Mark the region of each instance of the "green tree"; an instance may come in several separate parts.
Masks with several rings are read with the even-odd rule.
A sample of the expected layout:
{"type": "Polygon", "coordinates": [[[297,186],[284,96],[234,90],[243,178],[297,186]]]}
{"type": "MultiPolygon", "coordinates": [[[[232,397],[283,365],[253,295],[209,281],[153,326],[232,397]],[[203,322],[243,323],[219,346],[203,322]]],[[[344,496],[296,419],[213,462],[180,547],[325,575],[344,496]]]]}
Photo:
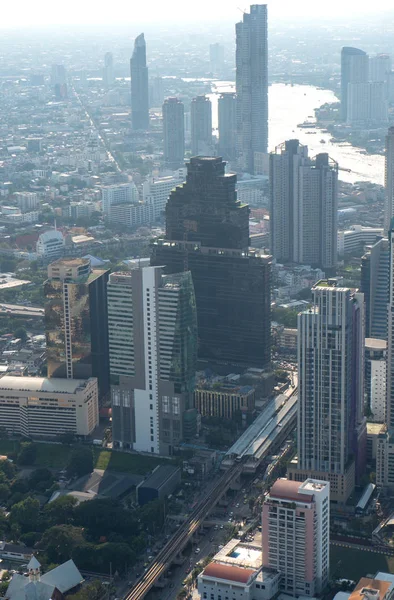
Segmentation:
{"type": "Polygon", "coordinates": [[[14,332],[14,334],[15,338],[19,338],[24,342],[26,341],[28,337],[26,329],[23,327],[18,327],[14,332]]]}
{"type": "Polygon", "coordinates": [[[45,490],[51,486],[54,479],[52,473],[49,469],[45,468],[41,468],[36,470],[30,475],[29,480],[29,484],[30,488],[40,491],[45,490]]]}
{"type": "Polygon", "coordinates": [[[38,519],[40,507],[39,501],[29,496],[24,500],[14,505],[11,510],[10,519],[13,522],[18,524],[23,532],[35,531],[38,519]]]}
{"type": "Polygon", "coordinates": [[[75,476],[80,477],[84,475],[89,474],[93,471],[93,455],[91,447],[77,446],[72,449],[67,467],[67,473],[69,477],[75,476]]]}
{"type": "Polygon", "coordinates": [[[70,432],[66,432],[62,433],[58,436],[58,438],[61,443],[65,445],[72,445],[75,441],[75,435],[71,430],[70,432]]]}
{"type": "Polygon", "coordinates": [[[74,549],[77,547],[82,547],[84,543],[83,530],[80,528],[69,525],[61,525],[49,528],[43,535],[40,545],[46,552],[48,560],[51,562],[61,563],[73,556],[74,549]]]}
{"type": "Polygon", "coordinates": [[[4,474],[8,480],[10,480],[14,478],[16,473],[16,468],[14,464],[8,460],[1,460],[0,463],[0,472],[4,473],[4,474]]]}
{"type": "Polygon", "coordinates": [[[34,443],[30,442],[22,442],[19,453],[17,459],[17,463],[24,466],[33,465],[36,459],[37,451],[37,447],[34,443]]]}
{"type": "Polygon", "coordinates": [[[100,600],[104,597],[107,586],[103,586],[103,584],[98,580],[96,580],[83,587],[83,588],[76,593],[68,596],[68,600],[100,600]]]}
{"type": "Polygon", "coordinates": [[[75,497],[69,496],[62,496],[46,505],[43,512],[44,519],[46,520],[47,526],[51,526],[65,524],[71,524],[74,520],[74,510],[78,503],[75,497]]]}
{"type": "Polygon", "coordinates": [[[10,495],[10,487],[5,483],[0,483],[0,502],[2,503],[8,499],[10,495]]]}

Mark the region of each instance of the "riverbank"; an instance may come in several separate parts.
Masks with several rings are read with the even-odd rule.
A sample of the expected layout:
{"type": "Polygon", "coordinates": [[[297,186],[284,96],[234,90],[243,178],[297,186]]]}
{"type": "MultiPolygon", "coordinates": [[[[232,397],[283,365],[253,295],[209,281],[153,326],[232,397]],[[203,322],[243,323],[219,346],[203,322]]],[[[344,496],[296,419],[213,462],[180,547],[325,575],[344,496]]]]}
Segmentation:
{"type": "MultiPolygon", "coordinates": [[[[335,142],[331,133],[324,128],[316,121],[315,110],[326,104],[333,104],[339,101],[333,91],[321,89],[313,86],[284,84],[280,83],[269,86],[269,151],[273,151],[279,145],[290,138],[298,138],[302,144],[308,145],[310,156],[325,152],[340,165],[340,180],[353,184],[358,181],[368,181],[380,185],[384,185],[384,157],[378,154],[365,154],[364,150],[345,141],[335,142]],[[314,129],[303,129],[298,126],[306,121],[310,121],[316,125],[314,129]]],[[[212,103],[212,113],[213,127],[217,129],[217,104],[220,93],[235,91],[234,82],[212,81],[212,92],[209,96],[212,103]]]]}
{"type": "Polygon", "coordinates": [[[388,125],[383,127],[371,130],[369,129],[353,129],[346,125],[340,122],[339,115],[340,106],[339,102],[327,104],[315,110],[316,123],[318,127],[329,132],[336,143],[349,143],[354,147],[360,148],[362,154],[374,155],[379,155],[384,156],[385,146],[385,138],[387,134],[388,125]]]}

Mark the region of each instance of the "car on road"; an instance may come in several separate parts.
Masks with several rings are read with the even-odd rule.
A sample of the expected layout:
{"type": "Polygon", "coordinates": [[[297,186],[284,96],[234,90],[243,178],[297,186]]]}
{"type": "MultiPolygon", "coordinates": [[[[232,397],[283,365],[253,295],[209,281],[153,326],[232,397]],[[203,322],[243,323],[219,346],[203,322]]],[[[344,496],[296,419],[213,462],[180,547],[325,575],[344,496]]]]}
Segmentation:
{"type": "Polygon", "coordinates": [[[199,554],[201,550],[199,547],[197,547],[194,552],[195,554],[199,554]]]}

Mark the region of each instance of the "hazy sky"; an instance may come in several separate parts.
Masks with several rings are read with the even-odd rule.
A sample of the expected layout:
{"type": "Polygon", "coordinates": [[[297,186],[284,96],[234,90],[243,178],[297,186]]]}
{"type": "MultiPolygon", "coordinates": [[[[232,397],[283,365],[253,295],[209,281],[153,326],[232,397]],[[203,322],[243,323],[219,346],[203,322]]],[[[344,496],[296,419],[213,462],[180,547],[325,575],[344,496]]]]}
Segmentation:
{"type": "MultiPolygon", "coordinates": [[[[22,27],[57,24],[85,24],[138,23],[172,21],[216,20],[221,17],[228,21],[238,21],[242,12],[237,8],[245,9],[250,5],[244,0],[95,0],[3,0],[1,10],[0,27],[22,27]]],[[[381,11],[393,10],[392,0],[375,0],[371,2],[364,0],[331,0],[327,2],[319,2],[315,0],[267,0],[271,18],[292,17],[306,18],[317,17],[323,19],[329,15],[331,17],[336,14],[340,17],[349,15],[356,16],[361,13],[377,13],[381,11]]]]}

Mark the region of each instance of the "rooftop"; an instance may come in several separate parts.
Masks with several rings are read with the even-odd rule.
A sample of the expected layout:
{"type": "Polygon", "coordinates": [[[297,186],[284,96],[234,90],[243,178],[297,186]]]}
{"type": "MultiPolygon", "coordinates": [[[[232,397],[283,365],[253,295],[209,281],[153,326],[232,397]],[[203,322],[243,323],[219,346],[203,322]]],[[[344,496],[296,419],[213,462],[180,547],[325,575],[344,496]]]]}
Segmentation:
{"type": "Polygon", "coordinates": [[[146,487],[159,488],[175,473],[181,469],[172,465],[160,465],[155,469],[147,479],[140,483],[138,487],[146,487]]]}
{"type": "Polygon", "coordinates": [[[276,481],[271,488],[269,495],[270,498],[276,498],[285,500],[307,502],[311,502],[313,499],[313,495],[303,494],[299,492],[299,491],[302,486],[300,482],[293,481],[283,478],[281,478],[276,480],[276,481]]]}
{"type": "Polygon", "coordinates": [[[90,264],[90,260],[87,258],[72,258],[68,259],[59,259],[51,263],[50,266],[57,266],[62,267],[60,266],[69,267],[75,267],[90,264]]]}
{"type": "Polygon", "coordinates": [[[250,569],[218,563],[212,562],[205,569],[202,576],[206,576],[240,583],[247,584],[252,577],[252,576],[256,575],[256,571],[254,569],[250,569]]]}
{"type": "Polygon", "coordinates": [[[366,600],[370,599],[379,600],[383,600],[393,583],[376,579],[365,578],[361,578],[360,580],[351,594],[349,600],[366,600]]]}
{"type": "Polygon", "coordinates": [[[244,568],[259,569],[262,565],[262,552],[261,547],[257,547],[249,544],[243,543],[238,539],[232,538],[215,556],[213,561],[220,563],[244,568]]]}
{"type": "Polygon", "coordinates": [[[83,380],[55,378],[9,376],[5,375],[0,380],[0,390],[10,390],[19,391],[61,393],[74,394],[79,390],[86,387],[88,383],[93,379],[83,380]]]}
{"type": "Polygon", "coordinates": [[[374,338],[365,338],[365,347],[366,349],[379,350],[386,350],[387,348],[387,341],[385,340],[374,338]]]}

